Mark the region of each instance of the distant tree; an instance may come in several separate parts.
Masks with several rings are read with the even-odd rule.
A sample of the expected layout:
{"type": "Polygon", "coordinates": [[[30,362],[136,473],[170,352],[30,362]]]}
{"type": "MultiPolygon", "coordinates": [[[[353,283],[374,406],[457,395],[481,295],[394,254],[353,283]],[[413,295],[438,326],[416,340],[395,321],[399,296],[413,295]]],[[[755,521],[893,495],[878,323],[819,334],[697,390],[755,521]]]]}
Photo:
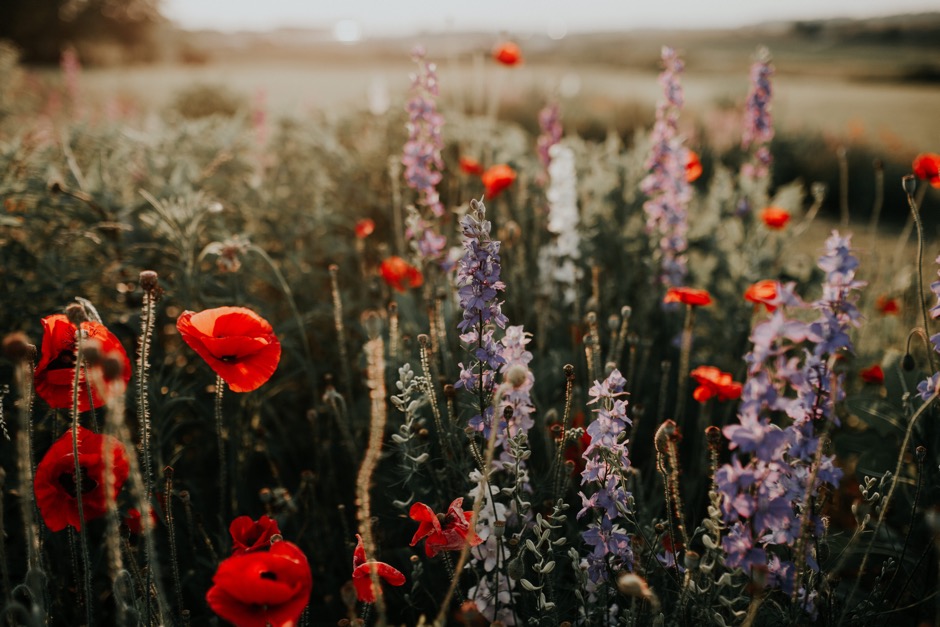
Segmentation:
{"type": "Polygon", "coordinates": [[[75,45],[81,53],[83,47],[98,46],[111,46],[121,50],[122,60],[146,61],[155,59],[159,48],[159,30],[164,21],[159,11],[160,0],[0,0],[0,38],[12,41],[20,50],[23,61],[29,63],[57,63],[64,46],[75,45]]]}

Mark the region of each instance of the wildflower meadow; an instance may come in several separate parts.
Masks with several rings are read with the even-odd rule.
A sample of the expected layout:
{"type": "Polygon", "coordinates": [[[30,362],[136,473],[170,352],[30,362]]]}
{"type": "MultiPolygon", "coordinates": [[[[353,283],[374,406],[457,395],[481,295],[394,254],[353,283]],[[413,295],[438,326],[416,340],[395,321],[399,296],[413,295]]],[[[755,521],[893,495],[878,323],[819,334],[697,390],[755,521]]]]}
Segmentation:
{"type": "MultiPolygon", "coordinates": [[[[654,123],[630,137],[585,138],[567,130],[564,103],[544,93],[525,128],[485,110],[457,106],[430,50],[413,50],[411,86],[387,111],[277,116],[261,96],[232,114],[203,93],[187,97],[213,114],[188,116],[185,97],[165,112],[90,105],[75,52],[65,55],[58,82],[38,82],[18,64],[14,49],[0,46],[0,336],[0,525],[0,621],[5,625],[234,625],[240,627],[339,625],[940,625],[940,413],[940,270],[934,219],[922,219],[940,204],[940,153],[909,154],[894,180],[876,167],[877,190],[858,219],[845,190],[775,175],[775,68],[771,51],[761,47],[739,65],[749,80],[731,149],[689,140],[684,127],[683,52],[663,46],[654,123]],[[886,187],[901,192],[901,230],[879,224],[886,187]],[[820,216],[825,201],[841,196],[841,222],[820,216]]],[[[526,45],[505,40],[484,57],[504,84],[526,71],[526,45]]],[[[482,84],[484,102],[499,103],[499,89],[482,84]]],[[[837,171],[847,157],[835,151],[826,157],[837,171]]]]}

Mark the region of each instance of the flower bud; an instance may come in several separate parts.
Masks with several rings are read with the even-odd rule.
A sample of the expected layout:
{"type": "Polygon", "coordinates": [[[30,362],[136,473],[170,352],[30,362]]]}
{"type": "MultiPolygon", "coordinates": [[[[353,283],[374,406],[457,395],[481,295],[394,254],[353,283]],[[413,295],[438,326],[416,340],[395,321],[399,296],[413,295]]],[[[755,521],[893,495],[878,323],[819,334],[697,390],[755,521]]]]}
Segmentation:
{"type": "Polygon", "coordinates": [[[149,270],[143,270],[139,276],[139,282],[142,289],[148,292],[154,291],[158,286],[158,275],[155,271],[149,270]]]}
{"type": "Polygon", "coordinates": [[[911,174],[907,174],[902,179],[902,186],[905,192],[908,196],[912,196],[916,190],[917,183],[915,177],[911,174]]]}
{"type": "Polygon", "coordinates": [[[12,362],[19,362],[27,359],[29,352],[30,343],[26,334],[21,331],[17,331],[9,334],[4,337],[2,344],[3,354],[12,362]]]}

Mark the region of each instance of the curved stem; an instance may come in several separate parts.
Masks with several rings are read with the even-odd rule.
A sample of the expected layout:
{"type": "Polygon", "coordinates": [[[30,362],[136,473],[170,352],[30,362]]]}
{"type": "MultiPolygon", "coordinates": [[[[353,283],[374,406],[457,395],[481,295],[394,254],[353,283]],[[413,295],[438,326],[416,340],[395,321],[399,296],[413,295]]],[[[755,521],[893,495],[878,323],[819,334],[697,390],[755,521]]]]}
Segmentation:
{"type": "MultiPolygon", "coordinates": [[[[855,580],[852,588],[845,600],[846,610],[858,587],[861,577],[864,572],[873,545],[879,529],[884,519],[895,491],[899,482],[899,478],[905,456],[916,422],[937,399],[940,394],[939,388],[920,407],[911,418],[900,449],[890,489],[881,504],[878,518],[873,527],[871,537],[864,553],[862,561],[858,569],[859,575],[855,580]]],[[[836,627],[840,627],[845,618],[846,612],[844,610],[836,627]]]]}
{"type": "MultiPolygon", "coordinates": [[[[918,297],[922,317],[924,332],[927,333],[928,327],[927,307],[924,301],[923,255],[924,241],[923,226],[919,214],[919,207],[912,195],[908,193],[907,198],[916,229],[917,233],[918,250],[917,257],[918,283],[917,297],[918,297]]],[[[933,351],[927,350],[930,371],[935,373],[936,369],[933,356],[933,351]]]]}

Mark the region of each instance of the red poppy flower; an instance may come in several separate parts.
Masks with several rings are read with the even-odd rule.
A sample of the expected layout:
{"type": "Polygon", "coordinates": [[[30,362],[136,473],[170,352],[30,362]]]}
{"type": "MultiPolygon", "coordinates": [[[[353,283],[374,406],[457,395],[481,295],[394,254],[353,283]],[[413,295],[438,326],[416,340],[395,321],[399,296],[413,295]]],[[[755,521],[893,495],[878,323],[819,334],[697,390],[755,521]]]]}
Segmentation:
{"type": "Polygon", "coordinates": [[[234,519],[230,525],[229,529],[233,542],[233,554],[237,554],[266,549],[272,546],[271,541],[272,536],[281,535],[277,522],[266,515],[262,515],[256,522],[248,516],[241,516],[234,519]]]}
{"type": "Polygon", "coordinates": [[[913,167],[914,173],[918,178],[926,180],[934,187],[940,188],[940,154],[932,153],[924,153],[917,156],[913,162],[913,167]]]}
{"type": "Polygon", "coordinates": [[[462,172],[469,175],[480,176],[483,174],[484,170],[483,166],[475,158],[464,156],[459,157],[459,166],[462,172]]]}
{"type": "Polygon", "coordinates": [[[777,289],[778,283],[774,280],[763,280],[755,283],[748,288],[743,295],[745,299],[756,304],[764,304],[768,312],[774,312],[777,306],[773,303],[777,298],[777,289]]]}
{"type": "Polygon", "coordinates": [[[516,172],[509,166],[505,164],[498,164],[489,168],[481,175],[481,179],[484,185],[486,198],[494,198],[500,193],[514,182],[516,178],[516,172]]]}
{"type": "Polygon", "coordinates": [[[405,582],[405,576],[395,568],[383,562],[367,561],[364,546],[361,536],[357,534],[357,546],[354,552],[352,578],[359,602],[374,603],[377,595],[381,593],[381,588],[373,585],[371,573],[375,572],[379,578],[394,586],[402,586],[405,582]]]}
{"type": "Polygon", "coordinates": [[[251,310],[243,307],[220,307],[199,312],[185,311],[177,319],[177,327],[184,341],[203,358],[210,367],[224,380],[233,392],[247,392],[257,389],[269,379],[277,368],[281,353],[281,346],[270,324],[263,318],[251,310]]]}
{"type": "Polygon", "coordinates": [[[779,230],[784,228],[790,220],[791,216],[789,212],[781,208],[772,206],[764,209],[761,213],[761,219],[768,228],[775,230],[779,230]]]}
{"type": "Polygon", "coordinates": [[[703,170],[699,155],[695,152],[691,150],[687,150],[687,154],[685,168],[687,182],[691,183],[698,179],[702,175],[703,170]]]}
{"type": "MultiPolygon", "coordinates": [[[[130,508],[122,521],[132,535],[139,535],[143,532],[142,516],[139,510],[135,508],[130,508]]],[[[148,508],[150,516],[151,529],[155,528],[158,522],[158,519],[156,514],[152,508],[148,508]]]]}
{"type": "Polygon", "coordinates": [[[860,377],[865,383],[882,384],[884,383],[885,378],[883,370],[878,363],[873,365],[860,371],[860,377]]]}
{"type": "Polygon", "coordinates": [[[312,586],[311,570],[306,556],[296,545],[285,541],[277,541],[268,550],[236,554],[222,561],[213,578],[213,585],[205,597],[211,608],[217,615],[239,627],[294,627],[308,602],[312,586]]]}
{"type": "Polygon", "coordinates": [[[507,66],[514,66],[520,64],[522,61],[521,51],[517,44],[508,41],[501,44],[494,50],[493,55],[494,59],[500,63],[507,66]]]}
{"type": "Polygon", "coordinates": [[[883,295],[877,298],[875,306],[878,312],[883,315],[899,315],[900,309],[897,299],[887,297],[883,295]]]}
{"type": "MultiPolygon", "coordinates": [[[[73,403],[73,388],[76,353],[75,327],[64,314],[55,314],[42,319],[43,330],[42,355],[34,374],[36,392],[51,408],[71,408],[73,403]]],[[[125,351],[119,340],[104,326],[96,322],[86,321],[81,324],[86,339],[99,342],[101,354],[118,353],[124,361],[122,376],[125,384],[129,381],[131,374],[131,367],[125,351]]],[[[106,401],[93,386],[90,403],[87,392],[85,373],[80,372],[79,411],[85,411],[103,406],[106,401]]]]}
{"type": "Polygon", "coordinates": [[[692,371],[690,375],[700,385],[693,393],[694,399],[702,404],[711,398],[717,396],[719,401],[739,399],[742,393],[742,384],[732,380],[732,375],[712,366],[700,366],[692,371]]]}
{"type": "Polygon", "coordinates": [[[396,291],[403,292],[410,288],[415,288],[420,287],[423,283],[423,276],[420,270],[410,264],[402,258],[398,256],[392,256],[385,259],[380,265],[379,272],[385,282],[396,291]]]}
{"type": "Polygon", "coordinates": [[[375,224],[373,220],[366,218],[358,220],[355,225],[354,230],[356,238],[360,239],[364,239],[373,233],[375,229],[375,224]]]}
{"type": "MultiPolygon", "coordinates": [[[[73,454],[72,430],[68,430],[51,446],[37,466],[34,481],[34,489],[37,506],[46,525],[51,531],[59,531],[70,525],[80,531],[83,521],[79,517],[77,497],[78,489],[75,479],[75,460],[73,454]]],[[[102,517],[107,513],[107,501],[105,473],[106,449],[111,453],[111,477],[112,501],[116,498],[129,474],[129,465],[123,445],[114,437],[98,434],[78,426],[78,451],[81,479],[82,511],[85,522],[102,517]]]]}
{"type": "Polygon", "coordinates": [[[663,301],[665,303],[673,303],[678,302],[693,306],[703,306],[711,304],[712,300],[709,292],[705,290],[683,287],[673,287],[668,289],[663,301]]]}
{"type": "Polygon", "coordinates": [[[410,518],[420,523],[418,528],[411,541],[410,546],[415,546],[423,537],[425,541],[425,549],[427,557],[434,557],[439,551],[447,551],[460,550],[467,544],[474,547],[483,541],[470,527],[470,521],[472,517],[472,511],[464,512],[462,508],[463,498],[457,498],[450,505],[446,514],[436,515],[430,507],[422,503],[415,503],[411,508],[409,514],[410,518]]]}

